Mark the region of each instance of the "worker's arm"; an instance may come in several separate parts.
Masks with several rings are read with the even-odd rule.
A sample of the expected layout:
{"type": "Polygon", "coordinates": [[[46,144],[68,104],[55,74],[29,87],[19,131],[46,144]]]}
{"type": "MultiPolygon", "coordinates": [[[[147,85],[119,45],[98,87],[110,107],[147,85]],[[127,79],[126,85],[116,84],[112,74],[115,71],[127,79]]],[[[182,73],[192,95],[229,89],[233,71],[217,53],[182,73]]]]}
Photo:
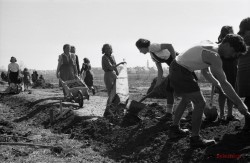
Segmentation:
{"type": "MultiPolygon", "coordinates": [[[[247,108],[235,91],[231,85],[227,80],[224,72],[222,66],[222,62],[220,56],[216,53],[211,52],[207,51],[204,51],[202,54],[202,58],[205,63],[210,64],[210,69],[212,73],[211,76],[215,75],[219,84],[225,93],[226,96],[231,99],[233,103],[237,106],[240,112],[244,115],[245,115],[249,112],[247,112],[247,108]]],[[[216,80],[214,77],[213,78],[216,80]]]]}
{"type": "Polygon", "coordinates": [[[162,50],[167,49],[170,53],[173,59],[175,59],[176,55],[176,53],[172,45],[173,44],[161,44],[161,48],[162,50]]]}
{"type": "Polygon", "coordinates": [[[163,71],[161,63],[155,62],[158,72],[157,80],[154,88],[155,88],[161,84],[163,76],[163,71]]]}

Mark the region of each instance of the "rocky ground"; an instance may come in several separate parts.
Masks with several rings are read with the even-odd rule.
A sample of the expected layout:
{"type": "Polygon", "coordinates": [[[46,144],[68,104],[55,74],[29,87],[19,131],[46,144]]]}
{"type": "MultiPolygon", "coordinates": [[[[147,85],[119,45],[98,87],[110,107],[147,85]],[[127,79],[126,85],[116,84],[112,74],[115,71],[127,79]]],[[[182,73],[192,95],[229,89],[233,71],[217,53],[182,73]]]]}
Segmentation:
{"type": "MultiPolygon", "coordinates": [[[[169,140],[168,135],[170,122],[164,123],[159,122],[156,117],[164,115],[164,111],[163,106],[166,100],[158,99],[147,99],[144,103],[148,104],[146,108],[140,112],[141,122],[123,125],[123,106],[118,106],[117,109],[121,114],[112,122],[102,117],[104,111],[107,98],[103,87],[98,87],[96,96],[90,96],[90,101],[85,101],[84,108],[79,108],[78,103],[59,102],[63,99],[62,90],[55,86],[48,88],[31,89],[31,91],[13,95],[1,93],[0,96],[0,162],[250,162],[250,134],[241,131],[244,121],[237,111],[233,112],[242,122],[217,123],[217,121],[209,123],[202,123],[201,135],[206,138],[215,138],[218,143],[213,146],[205,148],[190,148],[189,143],[189,136],[178,140],[169,140]],[[31,146],[35,144],[46,145],[51,147],[31,146]]],[[[146,92],[145,87],[130,88],[131,95],[130,98],[139,101],[146,92]]],[[[202,85],[203,92],[208,101],[210,96],[208,85],[202,85]]],[[[190,122],[181,123],[182,127],[191,129],[190,122]]],[[[4,82],[0,87],[4,90],[4,82]]]]}

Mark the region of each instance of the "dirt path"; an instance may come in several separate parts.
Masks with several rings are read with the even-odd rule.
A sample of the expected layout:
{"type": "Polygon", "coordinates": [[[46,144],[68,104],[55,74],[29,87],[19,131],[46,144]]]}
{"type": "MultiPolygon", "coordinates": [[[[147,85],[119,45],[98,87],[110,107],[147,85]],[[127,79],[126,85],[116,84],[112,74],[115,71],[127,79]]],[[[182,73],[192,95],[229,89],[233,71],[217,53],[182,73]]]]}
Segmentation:
{"type": "Polygon", "coordinates": [[[84,100],[84,103],[83,108],[78,108],[80,109],[73,111],[79,116],[94,116],[101,117],[103,114],[104,113],[107,101],[107,97],[97,96],[91,96],[89,100],[88,102],[88,100],[84,100]]]}
{"type": "MultiPolygon", "coordinates": [[[[98,96],[93,96],[91,95],[89,100],[84,100],[84,104],[82,108],[79,107],[77,103],[65,102],[61,102],[63,103],[63,107],[69,107],[79,116],[94,116],[99,117],[103,115],[106,106],[107,98],[108,97],[98,96]]],[[[58,103],[63,99],[63,94],[61,89],[60,88],[57,88],[53,89],[31,89],[31,93],[27,92],[21,92],[19,95],[13,95],[20,98],[24,98],[28,101],[33,102],[33,105],[39,104],[43,104],[51,102],[58,103]]],[[[6,85],[0,85],[0,93],[4,91],[7,87],[6,85]]]]}

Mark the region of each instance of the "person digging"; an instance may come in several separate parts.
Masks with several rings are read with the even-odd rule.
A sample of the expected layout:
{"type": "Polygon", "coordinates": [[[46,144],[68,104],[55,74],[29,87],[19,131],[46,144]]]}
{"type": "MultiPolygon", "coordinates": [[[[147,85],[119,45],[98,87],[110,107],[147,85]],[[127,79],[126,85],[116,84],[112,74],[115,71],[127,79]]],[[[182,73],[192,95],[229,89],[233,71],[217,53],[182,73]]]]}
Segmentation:
{"type": "Polygon", "coordinates": [[[195,70],[201,70],[202,75],[210,82],[215,86],[223,90],[228,97],[235,103],[237,107],[239,112],[245,116],[245,118],[249,118],[250,114],[246,105],[242,101],[233,88],[227,80],[224,72],[222,68],[222,58],[231,59],[236,59],[240,56],[245,54],[246,50],[246,45],[242,37],[238,35],[232,34],[228,34],[219,45],[213,43],[209,41],[204,42],[196,45],[188,49],[177,57],[172,63],[169,70],[170,74],[170,82],[174,89],[176,94],[178,94],[182,98],[179,104],[176,109],[174,116],[173,123],[170,127],[170,130],[167,136],[171,139],[176,138],[181,138],[189,135],[189,129],[181,129],[179,124],[183,113],[187,104],[191,100],[194,104],[194,108],[192,116],[192,130],[190,140],[190,147],[203,147],[212,145],[216,143],[213,139],[208,140],[203,138],[199,135],[202,118],[206,102],[198,83],[194,78],[192,74],[195,70]],[[216,75],[217,79],[212,75],[212,74],[216,75]]]}
{"type": "MultiPolygon", "coordinates": [[[[163,75],[163,71],[162,64],[165,63],[169,66],[178,54],[177,51],[176,53],[172,44],[166,43],[161,44],[153,43],[146,39],[140,39],[136,42],[136,46],[141,53],[145,54],[150,53],[150,55],[152,59],[155,63],[158,71],[157,80],[155,85],[152,91],[154,92],[158,92],[160,88],[160,85],[163,83],[165,84],[166,93],[167,97],[166,114],[162,117],[157,117],[157,119],[161,122],[171,121],[172,119],[174,103],[174,91],[173,87],[170,86],[170,83],[169,76],[166,77],[166,82],[163,82],[163,75]]],[[[191,101],[187,105],[189,112],[188,116],[191,117],[193,108],[191,101]]],[[[195,75],[196,79],[198,78],[195,75]]]]}

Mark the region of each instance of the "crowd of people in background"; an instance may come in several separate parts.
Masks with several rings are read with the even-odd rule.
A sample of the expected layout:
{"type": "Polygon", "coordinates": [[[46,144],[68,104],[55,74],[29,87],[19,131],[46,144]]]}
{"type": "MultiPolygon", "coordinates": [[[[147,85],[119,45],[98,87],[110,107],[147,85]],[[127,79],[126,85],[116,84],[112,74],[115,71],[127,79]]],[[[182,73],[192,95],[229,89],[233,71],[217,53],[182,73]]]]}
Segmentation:
{"type": "MultiPolygon", "coordinates": [[[[169,66],[169,74],[167,77],[167,90],[168,94],[166,108],[166,115],[160,118],[161,121],[173,121],[170,127],[169,138],[183,137],[189,134],[189,130],[180,128],[180,121],[185,109],[189,107],[190,117],[192,121],[192,130],[190,140],[190,146],[206,146],[214,144],[215,140],[208,140],[203,138],[199,135],[202,118],[206,102],[198,84],[197,78],[194,72],[199,69],[203,75],[212,85],[219,94],[218,100],[220,111],[219,122],[239,120],[233,114],[232,110],[234,105],[245,118],[245,124],[242,131],[250,131],[250,80],[249,76],[250,72],[250,17],[242,20],[239,26],[241,30],[235,35],[232,26],[222,26],[217,43],[206,41],[191,47],[185,51],[178,54],[171,43],[155,44],[146,39],[140,39],[136,42],[136,46],[141,53],[145,54],[150,53],[151,58],[155,62],[158,72],[157,80],[153,91],[157,91],[158,86],[162,83],[163,73],[162,64],[165,63],[169,66]],[[181,101],[174,110],[174,94],[181,97],[181,101]],[[224,108],[227,100],[227,117],[225,118],[224,108]],[[244,103],[239,97],[244,97],[244,103]]],[[[95,94],[93,82],[94,78],[91,68],[90,60],[87,58],[83,58],[83,63],[81,69],[79,65],[79,58],[76,54],[76,47],[66,43],[63,47],[63,53],[59,55],[56,76],[64,81],[73,80],[79,77],[83,80],[88,88],[95,94]]],[[[104,72],[104,81],[107,91],[108,96],[110,97],[112,89],[115,89],[116,78],[119,74],[117,67],[125,62],[116,63],[113,53],[112,45],[108,44],[104,44],[101,51],[103,55],[101,64],[104,72]]],[[[8,67],[7,77],[10,85],[24,83],[25,89],[28,90],[30,85],[38,80],[45,80],[41,74],[39,78],[35,70],[31,76],[27,68],[22,71],[19,66],[15,57],[11,57],[8,67]],[[20,77],[22,73],[23,78],[20,77]]],[[[1,78],[7,78],[2,73],[1,78]]],[[[111,102],[108,98],[107,105],[111,102]]]]}
{"type": "Polygon", "coordinates": [[[7,88],[6,92],[13,93],[20,93],[20,91],[29,91],[31,86],[41,85],[46,82],[42,74],[38,75],[37,71],[32,71],[34,72],[30,75],[28,68],[20,69],[19,65],[16,58],[12,56],[10,60],[10,62],[8,66],[8,70],[6,74],[3,70],[1,73],[1,77],[3,81],[8,82],[9,87],[7,88]],[[23,88],[22,86],[23,84],[23,88]]]}

